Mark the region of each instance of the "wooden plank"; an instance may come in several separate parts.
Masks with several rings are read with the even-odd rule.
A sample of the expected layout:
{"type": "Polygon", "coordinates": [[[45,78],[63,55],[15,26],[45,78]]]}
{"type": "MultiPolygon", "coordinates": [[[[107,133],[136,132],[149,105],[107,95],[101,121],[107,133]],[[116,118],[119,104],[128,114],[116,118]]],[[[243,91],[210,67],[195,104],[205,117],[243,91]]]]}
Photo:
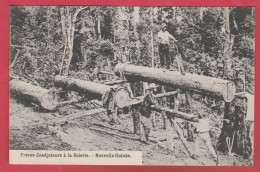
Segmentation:
{"type": "Polygon", "coordinates": [[[124,80],[117,80],[113,81],[104,81],[104,84],[107,85],[112,85],[121,84],[125,82],[124,80]]]}
{"type": "MultiPolygon", "coordinates": [[[[126,107],[131,107],[129,106],[136,105],[142,103],[144,96],[138,96],[140,97],[135,97],[128,101],[128,103],[126,107]]],[[[174,95],[178,93],[178,91],[174,91],[170,92],[162,93],[154,95],[155,98],[158,98],[170,96],[174,95]]]]}
{"type": "Polygon", "coordinates": [[[116,75],[114,73],[105,71],[100,71],[99,73],[111,75],[116,75]]]}
{"type": "Polygon", "coordinates": [[[89,127],[89,129],[94,130],[96,131],[105,133],[111,135],[124,138],[139,141],[139,137],[135,135],[129,136],[131,135],[126,135],[115,133],[110,132],[107,130],[102,129],[94,127],[89,127]]]}
{"type": "Polygon", "coordinates": [[[193,122],[199,122],[198,117],[192,114],[189,114],[182,112],[176,110],[163,107],[156,105],[152,105],[151,108],[152,106],[152,110],[156,111],[161,112],[165,111],[166,112],[170,115],[174,117],[180,118],[186,120],[193,122]]]}
{"type": "Polygon", "coordinates": [[[66,121],[70,121],[80,118],[87,116],[96,115],[98,115],[103,112],[106,112],[106,109],[104,108],[96,108],[98,109],[94,109],[88,110],[84,112],[79,112],[62,117],[53,119],[52,119],[46,123],[49,124],[57,124],[64,123],[66,121]]]}

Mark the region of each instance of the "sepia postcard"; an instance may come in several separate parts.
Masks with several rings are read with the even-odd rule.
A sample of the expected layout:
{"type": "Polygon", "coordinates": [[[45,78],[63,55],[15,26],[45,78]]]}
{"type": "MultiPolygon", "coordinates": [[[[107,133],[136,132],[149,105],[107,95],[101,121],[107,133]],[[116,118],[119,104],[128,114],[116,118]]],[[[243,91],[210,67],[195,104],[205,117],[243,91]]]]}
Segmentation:
{"type": "Polygon", "coordinates": [[[198,7],[146,6],[9,6],[9,13],[9,79],[9,157],[10,164],[48,164],[81,165],[155,165],[178,166],[254,166],[254,105],[255,83],[255,7],[198,7]]]}

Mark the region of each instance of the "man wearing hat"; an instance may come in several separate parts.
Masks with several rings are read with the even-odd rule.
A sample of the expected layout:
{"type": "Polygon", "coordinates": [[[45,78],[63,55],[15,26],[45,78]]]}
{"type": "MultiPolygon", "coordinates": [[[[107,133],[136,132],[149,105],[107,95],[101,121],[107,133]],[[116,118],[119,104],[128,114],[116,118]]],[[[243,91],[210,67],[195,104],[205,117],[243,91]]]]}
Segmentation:
{"type": "Polygon", "coordinates": [[[172,39],[175,43],[177,40],[166,30],[167,26],[165,22],[164,24],[163,22],[162,27],[158,34],[159,42],[160,43],[159,46],[159,51],[160,61],[161,67],[165,67],[165,65],[170,66],[171,62],[171,60],[169,54],[169,39],[172,39]]]}
{"type": "Polygon", "coordinates": [[[210,126],[208,118],[207,120],[207,115],[203,112],[199,113],[198,114],[199,122],[197,124],[197,128],[195,130],[196,134],[197,132],[197,137],[195,141],[195,151],[197,156],[199,156],[200,148],[200,141],[202,140],[206,145],[209,150],[213,156],[215,161],[217,161],[217,155],[211,143],[210,134],[209,136],[210,126]]]}
{"type": "Polygon", "coordinates": [[[143,126],[144,131],[144,135],[141,135],[140,141],[147,143],[149,142],[149,139],[148,139],[150,131],[152,127],[151,119],[150,119],[152,111],[151,108],[151,106],[155,104],[155,101],[153,93],[154,89],[156,89],[157,88],[155,84],[150,84],[147,89],[146,87],[145,94],[140,110],[141,118],[141,126],[143,126]]]}

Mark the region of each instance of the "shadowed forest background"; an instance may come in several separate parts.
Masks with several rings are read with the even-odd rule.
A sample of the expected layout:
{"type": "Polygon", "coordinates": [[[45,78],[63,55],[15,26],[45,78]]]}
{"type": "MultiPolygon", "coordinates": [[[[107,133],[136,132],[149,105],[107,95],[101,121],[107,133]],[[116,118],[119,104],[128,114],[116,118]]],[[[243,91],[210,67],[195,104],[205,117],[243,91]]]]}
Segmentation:
{"type": "Polygon", "coordinates": [[[204,74],[210,76],[214,73],[218,76],[217,62],[225,62],[224,73],[226,79],[232,80],[236,79],[236,69],[242,70],[246,75],[246,90],[254,94],[255,27],[255,9],[248,7],[243,8],[235,7],[226,8],[185,7],[101,7],[82,7],[70,6],[66,7],[58,6],[11,6],[10,11],[10,74],[19,76],[29,82],[36,83],[44,87],[48,88],[52,86],[53,77],[57,74],[69,74],[83,79],[90,67],[96,72],[101,70],[105,71],[112,72],[115,65],[119,62],[127,62],[139,65],[158,67],[159,62],[158,47],[158,40],[157,35],[164,21],[168,26],[167,30],[177,39],[177,44],[178,50],[172,47],[171,52],[177,51],[182,54],[185,68],[193,67],[196,68],[201,67],[204,74]]]}

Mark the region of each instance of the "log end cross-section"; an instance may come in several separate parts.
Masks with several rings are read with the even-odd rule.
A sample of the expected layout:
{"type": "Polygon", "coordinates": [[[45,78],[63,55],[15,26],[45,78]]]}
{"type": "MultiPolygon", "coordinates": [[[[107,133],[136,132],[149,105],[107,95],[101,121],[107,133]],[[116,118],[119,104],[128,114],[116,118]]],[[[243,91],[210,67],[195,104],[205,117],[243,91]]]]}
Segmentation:
{"type": "Polygon", "coordinates": [[[51,111],[55,110],[58,105],[58,99],[55,93],[48,90],[39,86],[32,85],[32,84],[21,81],[17,79],[14,79],[10,81],[10,94],[20,99],[24,103],[33,103],[38,105],[42,107],[43,109],[51,111]]]}
{"type": "Polygon", "coordinates": [[[152,68],[127,64],[118,64],[115,68],[115,74],[120,77],[122,77],[130,81],[142,81],[155,83],[167,86],[175,87],[181,89],[186,90],[184,91],[198,92],[202,94],[206,94],[210,96],[214,96],[222,98],[224,101],[228,102],[232,101],[235,95],[235,85],[232,81],[209,77],[195,74],[191,74],[187,73],[183,75],[178,71],[170,71],[156,68],[152,68]]]}
{"type": "Polygon", "coordinates": [[[78,92],[84,94],[89,100],[93,99],[97,99],[102,100],[103,96],[112,89],[116,90],[115,91],[114,96],[115,103],[117,107],[121,108],[126,106],[129,102],[129,94],[125,89],[121,87],[117,88],[103,84],[73,78],[69,78],[64,76],[57,75],[56,77],[55,75],[54,81],[55,85],[64,89],[65,90],[69,90],[78,92]]]}

